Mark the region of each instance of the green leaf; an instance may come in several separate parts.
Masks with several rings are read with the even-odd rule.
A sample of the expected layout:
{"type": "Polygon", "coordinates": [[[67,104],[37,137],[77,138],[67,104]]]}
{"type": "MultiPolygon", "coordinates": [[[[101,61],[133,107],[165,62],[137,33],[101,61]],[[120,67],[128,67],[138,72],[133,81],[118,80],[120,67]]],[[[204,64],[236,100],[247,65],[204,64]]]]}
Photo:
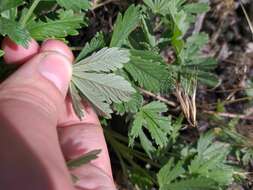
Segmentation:
{"type": "Polygon", "coordinates": [[[170,136],[170,139],[171,137],[173,143],[176,143],[177,138],[179,137],[180,133],[179,134],[181,127],[182,129],[182,123],[184,118],[181,116],[180,116],[175,120],[177,121],[173,122],[172,129],[170,136]]]}
{"type": "Polygon", "coordinates": [[[74,72],[73,75],[74,78],[78,78],[88,86],[90,86],[90,90],[102,95],[106,101],[110,103],[114,102],[118,103],[124,101],[128,101],[131,97],[131,96],[135,91],[136,90],[132,87],[128,81],[124,80],[124,78],[120,76],[118,76],[114,74],[103,74],[78,72],[74,72]]]}
{"type": "Polygon", "coordinates": [[[89,42],[91,43],[86,43],[85,46],[79,54],[76,59],[75,62],[79,62],[80,60],[84,58],[91,53],[93,53],[93,52],[98,50],[104,47],[105,46],[105,42],[103,34],[100,32],[96,34],[94,38],[93,37],[91,41],[89,42]]]}
{"type": "MultiPolygon", "coordinates": [[[[104,48],[84,59],[73,65],[73,73],[72,82],[78,91],[80,96],[85,99],[89,101],[96,109],[100,114],[110,117],[112,111],[109,105],[112,103],[119,103],[129,101],[131,97],[135,92],[135,90],[127,80],[120,76],[110,73],[123,67],[123,65],[129,61],[129,55],[128,50],[114,47],[115,48],[104,48]]],[[[77,110],[76,114],[80,113],[80,110],[76,109],[77,110]]],[[[76,97],[76,103],[78,101],[76,97]]],[[[81,117],[81,115],[78,116],[81,117]]]]}
{"type": "Polygon", "coordinates": [[[137,93],[133,94],[131,98],[128,102],[124,102],[119,104],[114,104],[114,108],[115,108],[118,114],[122,115],[126,113],[134,113],[138,112],[140,107],[141,107],[143,102],[143,98],[141,94],[140,93],[137,93]]]}
{"type": "Polygon", "coordinates": [[[169,5],[168,0],[144,0],[144,2],[155,14],[159,14],[164,15],[168,14],[168,7],[169,5]]]}
{"type": "Polygon", "coordinates": [[[156,151],[156,148],[153,146],[152,141],[151,142],[145,134],[143,130],[140,130],[139,135],[141,145],[150,158],[152,158],[152,157],[151,153],[156,151]]]}
{"type": "Polygon", "coordinates": [[[199,177],[197,178],[187,179],[178,181],[171,184],[165,185],[161,188],[159,189],[162,190],[217,190],[217,185],[211,180],[207,178],[199,177]]]}
{"type": "Polygon", "coordinates": [[[58,13],[59,18],[54,20],[52,20],[48,18],[46,18],[46,22],[40,21],[37,22],[33,21],[28,23],[27,28],[31,34],[32,37],[37,40],[43,40],[49,38],[63,38],[69,35],[77,35],[78,33],[77,29],[81,28],[81,24],[85,24],[84,23],[83,15],[79,14],[80,15],[75,15],[72,10],[64,11],[60,10],[58,13]]]}
{"type": "Polygon", "coordinates": [[[201,68],[201,64],[199,65],[197,65],[194,67],[176,65],[172,65],[169,67],[173,69],[172,70],[181,74],[183,80],[183,76],[186,81],[189,81],[188,76],[192,76],[197,77],[198,81],[199,81],[203,84],[205,84],[211,87],[216,87],[220,82],[220,81],[217,75],[214,74],[209,71],[202,71],[201,68]]]}
{"type": "Polygon", "coordinates": [[[135,118],[132,125],[129,135],[130,139],[129,140],[129,144],[132,148],[133,147],[135,139],[136,138],[139,136],[141,131],[142,131],[142,127],[145,121],[141,112],[138,112],[135,116],[135,118]]]}
{"type": "Polygon", "coordinates": [[[4,51],[0,49],[0,56],[1,58],[4,54],[4,51]]]}
{"type": "Polygon", "coordinates": [[[183,80],[189,81],[189,76],[197,77],[197,80],[204,84],[205,84],[211,87],[216,87],[220,82],[219,78],[214,74],[210,71],[213,69],[217,66],[217,62],[213,59],[209,57],[203,57],[201,51],[204,46],[208,41],[208,37],[207,34],[203,33],[198,33],[200,34],[195,34],[188,38],[186,43],[182,46],[181,50],[179,53],[179,58],[180,64],[176,65],[171,65],[168,67],[174,67],[171,69],[178,73],[182,74],[181,75],[181,84],[183,80]]]}
{"type": "Polygon", "coordinates": [[[201,34],[196,34],[188,38],[182,50],[179,54],[180,60],[182,62],[180,63],[185,65],[193,63],[200,58],[201,53],[200,52],[200,51],[203,47],[208,41],[208,35],[204,33],[199,33],[201,34]]]}
{"type": "Polygon", "coordinates": [[[175,159],[171,158],[166,165],[162,167],[159,171],[157,175],[158,181],[158,182],[161,187],[167,184],[169,184],[174,180],[185,172],[185,170],[183,168],[183,164],[182,162],[178,162],[175,167],[174,164],[174,160],[175,159]]]}
{"type": "Polygon", "coordinates": [[[155,54],[153,52],[145,51],[140,51],[138,54],[141,56],[134,55],[132,51],[131,53],[133,54],[129,63],[124,66],[126,70],[131,76],[139,85],[147,90],[154,92],[166,91],[163,89],[167,89],[170,87],[171,83],[170,78],[170,74],[167,69],[165,64],[164,64],[160,62],[161,60],[158,61],[157,57],[151,56],[155,54]]]}
{"type": "Polygon", "coordinates": [[[115,75],[116,74],[102,74],[92,73],[78,72],[74,72],[73,75],[73,79],[75,84],[77,88],[83,95],[85,97],[97,108],[100,112],[109,117],[110,113],[111,113],[111,109],[109,109],[109,106],[106,106],[105,103],[110,104],[113,102],[117,103],[126,101],[130,100],[131,96],[135,91],[136,90],[132,87],[131,87],[130,83],[123,78],[123,77],[115,75]]]}
{"type": "Polygon", "coordinates": [[[23,0],[1,0],[0,3],[0,13],[6,10],[8,10],[12,8],[14,8],[18,6],[23,3],[23,0]]]}
{"type": "Polygon", "coordinates": [[[75,113],[77,113],[77,117],[78,116],[80,120],[84,117],[84,108],[82,106],[81,102],[82,100],[74,83],[72,82],[71,81],[69,89],[72,102],[75,113]]]}
{"type": "Polygon", "coordinates": [[[197,149],[198,153],[202,155],[206,150],[213,142],[215,137],[213,134],[214,133],[209,132],[209,133],[204,134],[206,135],[201,135],[198,141],[197,145],[197,149]]]}
{"type": "Polygon", "coordinates": [[[71,9],[75,11],[85,10],[90,8],[91,6],[90,2],[87,0],[57,0],[58,4],[63,7],[67,9],[67,10],[71,9]]]}
{"type": "MultiPolygon", "coordinates": [[[[92,85],[88,86],[86,86],[86,82],[78,78],[72,77],[72,81],[70,81],[74,84],[83,100],[88,100],[100,115],[104,115],[108,117],[110,117],[110,115],[112,112],[112,111],[108,103],[105,102],[103,95],[97,93],[97,91],[93,92],[95,91],[91,90],[97,88],[92,85]]],[[[79,115],[79,112],[76,112],[79,118],[82,118],[82,115],[79,115]]],[[[78,103],[81,104],[81,102],[78,103]]]]}
{"type": "Polygon", "coordinates": [[[110,45],[110,47],[120,47],[128,37],[133,30],[138,26],[140,19],[140,14],[139,7],[137,7],[133,5],[131,5],[126,11],[123,17],[122,14],[119,14],[115,23],[112,37],[110,45]]]}
{"type": "Polygon", "coordinates": [[[233,168],[225,163],[226,158],[230,151],[230,147],[227,144],[219,142],[213,142],[214,138],[214,137],[213,133],[208,133],[206,134],[201,136],[198,142],[197,147],[198,154],[196,155],[189,166],[189,170],[192,174],[196,175],[197,174],[210,179],[218,183],[220,184],[218,185],[225,186],[231,184],[233,181],[233,168]]]}
{"type": "Polygon", "coordinates": [[[135,116],[132,127],[129,134],[130,140],[130,146],[134,146],[133,145],[135,138],[140,137],[141,144],[146,145],[142,148],[144,148],[146,152],[150,155],[150,150],[151,150],[155,149],[150,145],[152,145],[152,141],[148,140],[148,139],[143,131],[145,127],[149,132],[156,145],[160,147],[164,147],[168,144],[168,139],[167,135],[170,133],[171,129],[171,118],[162,116],[160,114],[167,111],[167,107],[164,103],[156,102],[152,102],[142,107],[138,113],[135,116]]]}
{"type": "Polygon", "coordinates": [[[155,47],[156,45],[156,40],[155,36],[151,34],[150,29],[148,26],[147,22],[142,16],[141,22],[142,20],[142,29],[147,42],[148,42],[151,47],[155,47]]]}
{"type": "Polygon", "coordinates": [[[209,172],[208,177],[216,182],[221,186],[227,186],[232,184],[234,180],[233,177],[234,173],[233,169],[228,167],[229,168],[221,168],[217,170],[213,170],[209,172]]]}
{"type": "Polygon", "coordinates": [[[8,35],[11,40],[15,42],[15,43],[23,46],[26,47],[28,46],[29,41],[31,38],[28,31],[24,28],[18,23],[12,20],[7,19],[2,17],[0,17],[0,34],[4,35],[2,36],[8,35]]]}
{"type": "Polygon", "coordinates": [[[184,5],[183,9],[187,12],[189,13],[193,13],[197,14],[209,11],[209,5],[206,3],[192,3],[184,5]]]}
{"type": "Polygon", "coordinates": [[[104,48],[97,52],[93,54],[87,58],[80,61],[74,65],[74,71],[81,72],[81,71],[85,72],[89,71],[89,72],[93,71],[94,72],[105,72],[114,71],[123,67],[123,64],[128,62],[129,60],[129,51],[125,49],[121,49],[114,47],[112,48],[104,48]]]}
{"type": "Polygon", "coordinates": [[[16,8],[11,8],[13,9],[9,9],[7,10],[2,12],[0,15],[5,18],[8,19],[15,21],[17,17],[18,11],[18,9],[16,8]]]}
{"type": "Polygon", "coordinates": [[[93,160],[98,158],[98,154],[102,153],[101,152],[100,148],[99,150],[94,150],[89,152],[82,156],[72,160],[68,162],[67,163],[68,168],[72,169],[75,168],[76,168],[88,163],[93,160]]]}
{"type": "Polygon", "coordinates": [[[130,168],[129,177],[131,181],[134,185],[137,185],[139,189],[144,190],[151,190],[154,185],[153,175],[152,177],[150,173],[150,172],[144,168],[143,168],[140,166],[135,166],[137,167],[130,168]]]}

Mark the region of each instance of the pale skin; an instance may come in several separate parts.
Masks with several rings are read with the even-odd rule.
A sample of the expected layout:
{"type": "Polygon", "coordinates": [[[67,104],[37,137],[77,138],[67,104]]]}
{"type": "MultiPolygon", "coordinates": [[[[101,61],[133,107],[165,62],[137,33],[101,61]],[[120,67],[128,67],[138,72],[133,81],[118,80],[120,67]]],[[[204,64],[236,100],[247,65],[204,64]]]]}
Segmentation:
{"type": "Polygon", "coordinates": [[[1,189],[16,190],[115,190],[108,151],[102,129],[96,114],[90,105],[84,103],[85,113],[85,118],[81,122],[74,114],[70,100],[67,94],[72,72],[71,67],[74,57],[70,49],[62,42],[54,40],[49,40],[45,42],[40,46],[33,40],[30,44],[28,49],[13,45],[8,39],[3,41],[2,48],[5,52],[4,60],[8,63],[16,63],[23,64],[20,68],[0,85],[0,182],[1,189]],[[66,167],[66,160],[70,160],[78,157],[94,149],[101,149],[102,151],[97,159],[88,164],[82,166],[71,171],[66,167]],[[74,175],[80,179],[74,185],[69,174],[74,175]]]}

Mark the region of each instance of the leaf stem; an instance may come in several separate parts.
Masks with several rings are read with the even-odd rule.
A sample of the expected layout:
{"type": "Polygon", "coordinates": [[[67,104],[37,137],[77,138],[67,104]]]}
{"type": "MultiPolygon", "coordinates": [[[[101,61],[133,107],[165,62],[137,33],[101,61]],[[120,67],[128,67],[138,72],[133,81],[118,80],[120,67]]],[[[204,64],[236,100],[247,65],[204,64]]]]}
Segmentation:
{"type": "Polygon", "coordinates": [[[38,4],[39,4],[40,0],[34,0],[34,1],[29,9],[27,13],[23,18],[20,23],[22,26],[25,26],[27,22],[31,16],[38,4]]]}

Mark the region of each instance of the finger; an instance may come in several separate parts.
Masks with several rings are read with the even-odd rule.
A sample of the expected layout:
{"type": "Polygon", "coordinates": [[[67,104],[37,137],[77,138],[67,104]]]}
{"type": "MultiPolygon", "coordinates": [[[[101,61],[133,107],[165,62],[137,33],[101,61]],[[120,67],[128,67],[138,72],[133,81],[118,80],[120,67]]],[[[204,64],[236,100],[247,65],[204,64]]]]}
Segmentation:
{"type": "Polygon", "coordinates": [[[103,171],[99,168],[95,166],[92,164],[88,164],[84,165],[71,171],[72,174],[76,177],[77,177],[77,180],[75,184],[77,190],[88,190],[86,189],[93,190],[116,190],[114,183],[111,177],[109,176],[103,171]]]}
{"type": "Polygon", "coordinates": [[[72,188],[70,179],[59,145],[56,130],[56,125],[58,120],[59,112],[63,109],[63,105],[71,75],[71,64],[68,58],[59,53],[47,51],[37,55],[24,65],[15,73],[0,85],[0,121],[1,125],[0,132],[0,151],[2,152],[0,155],[0,180],[1,188],[6,189],[18,189],[21,187],[28,190],[32,189],[63,190],[68,190],[72,188]]]}
{"type": "Polygon", "coordinates": [[[68,95],[65,100],[65,106],[66,106],[59,118],[58,127],[67,127],[72,125],[84,123],[85,125],[86,123],[99,125],[100,123],[99,119],[98,119],[97,115],[91,106],[86,102],[84,102],[82,106],[85,112],[84,117],[81,122],[78,116],[77,118],[77,116],[73,108],[72,101],[70,97],[68,95]]]}
{"type": "Polygon", "coordinates": [[[2,43],[1,47],[5,53],[3,57],[6,64],[22,64],[29,60],[30,59],[39,52],[39,44],[34,40],[32,38],[28,45],[28,48],[15,44],[10,38],[7,37],[6,36],[2,42],[2,43]]]}
{"type": "Polygon", "coordinates": [[[92,164],[106,172],[106,173],[112,177],[112,175],[110,161],[106,144],[105,139],[103,134],[103,130],[100,125],[88,124],[77,124],[67,127],[63,128],[59,128],[59,134],[60,142],[62,149],[64,155],[67,160],[71,160],[79,157],[93,150],[97,150],[100,149],[101,153],[99,154],[97,159],[91,161],[92,164]]]}
{"type": "Polygon", "coordinates": [[[65,118],[70,119],[65,122],[64,127],[59,127],[58,130],[59,134],[59,138],[63,153],[66,159],[69,160],[77,158],[93,150],[101,149],[101,153],[100,153],[98,158],[92,161],[92,164],[106,172],[110,176],[112,177],[112,173],[108,151],[103,132],[103,130],[99,122],[99,120],[96,114],[90,105],[86,104],[85,107],[85,116],[82,122],[75,116],[70,102],[69,104],[69,115],[65,118]]]}
{"type": "Polygon", "coordinates": [[[70,61],[71,62],[73,62],[74,58],[74,56],[72,52],[66,44],[61,41],[57,40],[50,39],[45,41],[44,41],[41,46],[40,51],[41,52],[45,52],[50,51],[50,52],[54,51],[59,53],[67,57],[70,61]]]}

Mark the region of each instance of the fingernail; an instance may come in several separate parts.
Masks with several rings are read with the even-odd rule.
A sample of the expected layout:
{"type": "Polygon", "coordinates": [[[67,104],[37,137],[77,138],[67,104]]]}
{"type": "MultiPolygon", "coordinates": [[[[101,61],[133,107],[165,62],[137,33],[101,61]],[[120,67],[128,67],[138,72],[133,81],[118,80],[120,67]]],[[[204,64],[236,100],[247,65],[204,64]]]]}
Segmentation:
{"type": "Polygon", "coordinates": [[[45,78],[54,84],[59,91],[65,96],[67,92],[70,80],[71,80],[72,70],[71,64],[69,60],[63,56],[59,54],[52,53],[52,54],[47,55],[43,58],[39,64],[40,64],[38,67],[40,74],[45,78]]]}
{"type": "Polygon", "coordinates": [[[40,52],[46,52],[50,51],[57,52],[65,56],[72,62],[73,62],[74,58],[74,56],[72,52],[68,46],[63,42],[58,40],[49,39],[45,41],[44,41],[41,46],[40,52]]]}

